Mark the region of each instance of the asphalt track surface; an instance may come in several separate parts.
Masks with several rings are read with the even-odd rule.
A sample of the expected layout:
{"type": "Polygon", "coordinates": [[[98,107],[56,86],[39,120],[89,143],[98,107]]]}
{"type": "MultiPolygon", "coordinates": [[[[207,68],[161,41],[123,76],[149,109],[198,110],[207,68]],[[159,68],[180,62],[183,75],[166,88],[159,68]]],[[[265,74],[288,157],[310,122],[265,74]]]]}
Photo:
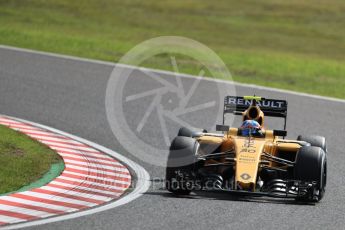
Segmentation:
{"type": "MultiPolygon", "coordinates": [[[[286,201],[281,201],[269,199],[255,199],[243,200],[219,194],[201,194],[191,197],[173,197],[158,185],[154,186],[144,195],[128,204],[104,212],[69,220],[32,227],[34,229],[160,229],[288,229],[343,229],[345,225],[344,215],[345,211],[345,155],[344,148],[345,120],[343,119],[345,112],[345,103],[241,86],[236,86],[238,95],[256,94],[274,98],[286,98],[289,102],[288,138],[296,138],[298,134],[312,133],[325,135],[328,140],[328,172],[327,191],[323,201],[316,205],[299,205],[286,201]]],[[[141,161],[128,153],[114,137],[109,127],[106,115],[104,101],[107,82],[113,67],[102,63],[91,63],[0,48],[0,113],[25,119],[53,127],[95,142],[114,150],[135,161],[144,167],[149,173],[152,178],[164,178],[164,168],[156,167],[141,161]]],[[[195,122],[200,122],[200,128],[204,122],[203,114],[194,117],[195,122]]],[[[141,111],[131,111],[139,115],[141,111]]],[[[146,84],[142,81],[137,84],[146,84]]],[[[143,74],[138,71],[138,75],[143,74]]]]}

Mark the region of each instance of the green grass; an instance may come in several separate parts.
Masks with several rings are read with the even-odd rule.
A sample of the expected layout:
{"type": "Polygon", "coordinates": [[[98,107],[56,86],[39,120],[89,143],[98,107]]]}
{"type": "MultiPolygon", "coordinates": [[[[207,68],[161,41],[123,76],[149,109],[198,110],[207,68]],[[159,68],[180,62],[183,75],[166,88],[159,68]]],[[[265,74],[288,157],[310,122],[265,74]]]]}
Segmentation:
{"type": "MultiPolygon", "coordinates": [[[[154,37],[168,35],[183,36],[197,40],[213,49],[225,62],[236,81],[263,85],[341,98],[345,98],[345,13],[345,0],[277,0],[209,1],[205,0],[157,1],[85,0],[81,1],[59,0],[54,1],[40,0],[0,0],[0,43],[22,47],[111,61],[117,61],[136,44],[154,37]]],[[[181,71],[193,74],[198,74],[198,64],[189,59],[181,57],[177,60],[181,71]]],[[[163,55],[146,62],[145,65],[154,68],[172,70],[169,60],[163,55]]]]}
{"type": "Polygon", "coordinates": [[[22,187],[34,182],[43,176],[50,169],[51,165],[62,161],[60,157],[52,150],[27,136],[4,126],[0,125],[0,163],[1,167],[0,174],[0,194],[2,194],[18,190],[22,187]]]}

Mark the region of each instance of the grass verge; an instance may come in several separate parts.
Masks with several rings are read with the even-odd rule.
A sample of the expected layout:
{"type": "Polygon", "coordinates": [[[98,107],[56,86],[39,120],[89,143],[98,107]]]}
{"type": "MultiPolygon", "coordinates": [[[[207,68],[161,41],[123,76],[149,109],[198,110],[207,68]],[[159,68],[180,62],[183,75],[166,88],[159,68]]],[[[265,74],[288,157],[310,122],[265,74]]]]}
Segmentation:
{"type": "Polygon", "coordinates": [[[0,163],[1,167],[0,174],[0,194],[4,194],[10,192],[18,190],[42,178],[50,169],[53,164],[61,166],[62,160],[58,154],[46,146],[32,139],[24,134],[18,132],[1,125],[0,126],[0,163]]]}
{"type": "MultiPolygon", "coordinates": [[[[221,0],[214,2],[205,0],[161,1],[149,0],[145,1],[97,0],[72,1],[66,0],[47,1],[43,0],[0,0],[0,43],[15,46],[116,62],[131,48],[144,40],[159,36],[168,35],[185,36],[201,42],[213,49],[225,62],[236,81],[256,84],[340,98],[345,98],[345,13],[345,1],[339,0],[316,1],[310,0],[276,0],[256,1],[252,0],[234,1],[221,0]]],[[[172,70],[170,59],[161,55],[149,61],[144,66],[160,69],[172,70]]],[[[181,58],[177,60],[181,72],[197,74],[196,65],[193,60],[181,58]]]]}

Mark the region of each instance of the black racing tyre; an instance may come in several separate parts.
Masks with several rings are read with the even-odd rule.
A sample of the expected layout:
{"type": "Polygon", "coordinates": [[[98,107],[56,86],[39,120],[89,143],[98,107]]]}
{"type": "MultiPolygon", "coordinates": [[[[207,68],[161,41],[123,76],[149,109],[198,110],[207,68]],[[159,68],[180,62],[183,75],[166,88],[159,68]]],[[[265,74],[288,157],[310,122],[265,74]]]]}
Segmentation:
{"type": "Polygon", "coordinates": [[[194,130],[196,131],[190,130],[191,129],[185,127],[181,127],[178,132],[178,135],[176,136],[192,137],[194,137],[201,134],[202,133],[207,133],[207,130],[203,129],[204,130],[194,130]]]}
{"type": "Polygon", "coordinates": [[[297,138],[298,141],[304,141],[310,143],[311,146],[314,146],[322,148],[325,152],[326,154],[327,152],[327,147],[326,138],[322,136],[310,135],[312,136],[305,136],[299,135],[297,138]]]}
{"type": "Polygon", "coordinates": [[[179,136],[173,140],[170,148],[170,152],[168,158],[166,172],[166,186],[167,190],[177,195],[188,195],[193,189],[195,177],[195,172],[194,172],[197,159],[196,155],[199,147],[199,143],[194,139],[189,137],[179,136]]]}
{"type": "Polygon", "coordinates": [[[192,137],[194,132],[191,130],[185,127],[182,127],[179,129],[178,136],[191,137],[192,137]]]}
{"type": "Polygon", "coordinates": [[[323,198],[325,191],[327,176],[327,160],[326,155],[323,149],[319,147],[311,146],[302,146],[298,152],[296,158],[294,170],[294,179],[302,181],[309,182],[313,181],[316,182],[316,189],[313,196],[298,197],[297,200],[301,200],[311,202],[318,202],[323,198]]]}

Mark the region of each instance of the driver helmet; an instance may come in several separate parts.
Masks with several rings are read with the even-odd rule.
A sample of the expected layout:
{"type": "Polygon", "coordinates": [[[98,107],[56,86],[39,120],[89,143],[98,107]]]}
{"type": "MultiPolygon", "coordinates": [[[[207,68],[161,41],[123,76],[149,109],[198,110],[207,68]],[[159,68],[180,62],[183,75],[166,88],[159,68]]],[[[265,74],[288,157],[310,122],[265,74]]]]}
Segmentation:
{"type": "Polygon", "coordinates": [[[242,136],[255,136],[260,135],[262,134],[261,129],[262,129],[260,125],[257,121],[253,120],[245,120],[240,128],[242,132],[242,136]]]}

